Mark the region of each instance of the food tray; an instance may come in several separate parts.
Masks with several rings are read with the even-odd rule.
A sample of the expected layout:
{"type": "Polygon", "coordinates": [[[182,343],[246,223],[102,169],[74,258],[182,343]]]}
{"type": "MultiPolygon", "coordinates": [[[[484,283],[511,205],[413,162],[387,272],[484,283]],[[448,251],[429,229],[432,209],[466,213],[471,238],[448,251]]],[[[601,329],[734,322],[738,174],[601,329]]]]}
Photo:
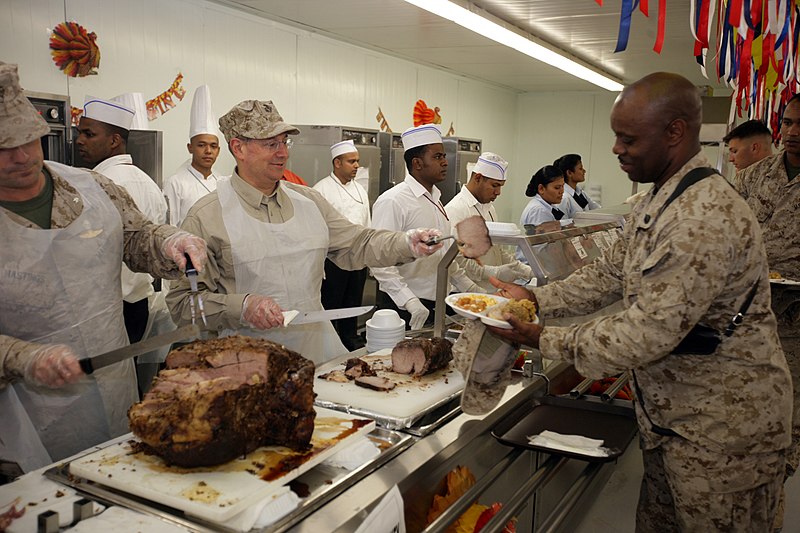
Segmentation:
{"type": "Polygon", "coordinates": [[[223,523],[250,506],[267,498],[287,483],[373,430],[375,426],[374,422],[353,416],[318,408],[310,451],[296,452],[281,446],[267,446],[259,448],[248,455],[223,464],[209,467],[184,468],[168,465],[159,457],[134,450],[135,441],[132,437],[74,459],[69,464],[70,475],[99,483],[111,488],[166,505],[212,522],[223,523]]]}
{"type": "Polygon", "coordinates": [[[779,285],[794,286],[800,286],[800,282],[798,281],[790,280],[782,278],[777,279],[773,278],[770,278],[769,280],[771,284],[779,285]]]}
{"type": "Polygon", "coordinates": [[[502,422],[492,431],[492,435],[504,444],[556,455],[564,456],[591,462],[610,462],[621,456],[638,430],[633,408],[606,404],[585,400],[550,396],[546,396],[537,400],[532,409],[520,419],[502,422]],[[609,456],[599,457],[528,444],[528,436],[536,435],[546,430],[552,431],[565,435],[580,435],[594,439],[603,439],[604,447],[609,449],[609,456]]]}
{"type": "MultiPolygon", "coordinates": [[[[316,394],[315,405],[329,409],[374,419],[378,425],[390,429],[402,429],[409,428],[429,413],[459,396],[465,385],[462,375],[451,364],[449,367],[418,378],[385,370],[377,370],[378,375],[394,381],[397,385],[393,390],[385,392],[368,389],[356,385],[352,382],[342,383],[321,379],[317,377],[338,368],[343,369],[343,364],[350,356],[346,355],[324,364],[315,371],[314,388],[316,394]]],[[[385,368],[391,367],[391,349],[386,349],[359,357],[372,365],[385,368]]]]}
{"type": "MultiPolygon", "coordinates": [[[[413,437],[400,432],[375,427],[366,437],[377,446],[381,453],[355,470],[350,471],[323,463],[313,468],[293,481],[307,487],[309,494],[301,498],[297,508],[274,523],[258,531],[262,533],[279,533],[287,530],[390,460],[414,443],[413,437]]],[[[44,476],[63,485],[69,486],[102,502],[121,506],[155,516],[164,521],[178,525],[192,531],[200,530],[199,526],[219,531],[234,531],[220,524],[205,521],[196,517],[185,516],[180,511],[166,506],[159,502],[154,502],[77,477],[70,475],[67,462],[45,471],[44,476]]]]}

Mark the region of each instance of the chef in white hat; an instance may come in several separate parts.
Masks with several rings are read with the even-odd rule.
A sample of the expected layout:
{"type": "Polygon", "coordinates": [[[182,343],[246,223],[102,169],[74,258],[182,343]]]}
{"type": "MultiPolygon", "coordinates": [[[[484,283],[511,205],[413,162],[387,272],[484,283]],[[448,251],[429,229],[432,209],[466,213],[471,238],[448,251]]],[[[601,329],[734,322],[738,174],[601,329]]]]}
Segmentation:
{"type": "MultiPolygon", "coordinates": [[[[331,146],[332,172],[326,177],[318,181],[313,188],[319,191],[331,204],[340,213],[351,222],[368,228],[371,221],[367,191],[355,180],[360,160],[357,148],[352,140],[345,140],[331,146]]],[[[367,273],[367,268],[352,271],[342,269],[326,258],[325,263],[325,275],[321,291],[323,308],[332,309],[361,306],[367,273]]],[[[363,346],[364,342],[357,335],[357,317],[334,320],[333,325],[346,348],[352,351],[363,346]]]]}
{"type": "Polygon", "coordinates": [[[188,252],[199,271],[205,269],[206,249],[204,240],[172,227],[152,224],[137,208],[125,189],[97,173],[43,160],[41,138],[49,133],[49,126],[23,94],[15,65],[0,64],[0,272],[0,401],[0,462],[15,463],[24,471],[36,469],[128,432],[127,409],[137,399],[136,382],[131,359],[99,370],[87,378],[81,371],[77,360],[127,345],[128,341],[123,323],[119,265],[123,260],[137,270],[146,270],[163,278],[176,278],[185,265],[184,252],[188,252]]]}
{"type": "Polygon", "coordinates": [[[169,205],[169,223],[176,225],[181,224],[192,206],[197,200],[216,189],[218,180],[222,177],[212,170],[220,151],[220,135],[216,126],[217,120],[212,111],[210,89],[208,85],[202,85],[195,90],[191,109],[189,139],[187,149],[191,156],[165,183],[163,191],[169,205]]]}
{"type": "MultiPolygon", "coordinates": [[[[441,194],[436,184],[446,180],[447,160],[439,127],[433,123],[407,129],[401,136],[407,170],[404,181],[380,195],[373,206],[373,227],[378,229],[405,230],[417,227],[437,228],[444,235],[451,235],[451,222],[440,200],[441,194]]],[[[430,256],[405,265],[385,268],[372,268],[371,272],[379,283],[378,306],[396,309],[412,329],[422,329],[435,306],[437,268],[446,250],[442,249],[430,256]]],[[[450,280],[461,292],[486,292],[470,279],[455,261],[450,267],[450,280]]]]}
{"type": "MultiPolygon", "coordinates": [[[[93,170],[107,177],[127,190],[140,210],[153,222],[159,224],[166,223],[167,206],[160,189],[153,179],[133,164],[132,156],[127,153],[127,141],[136,110],[119,102],[87,96],[78,127],[79,134],[76,143],[81,159],[94,166],[93,170]]],[[[152,284],[153,279],[149,274],[132,272],[127,266],[122,265],[122,284],[125,324],[130,342],[136,342],[142,339],[148,323],[149,311],[148,299],[155,293],[152,284]]]]}
{"type": "MultiPolygon", "coordinates": [[[[469,181],[444,208],[456,235],[457,231],[456,224],[469,217],[479,215],[487,222],[497,222],[498,218],[493,202],[501,193],[501,189],[506,184],[508,162],[498,155],[491,152],[485,152],[480,155],[471,172],[469,181]]],[[[513,254],[498,246],[492,246],[487,254],[479,258],[480,262],[459,255],[456,260],[465,270],[468,276],[488,292],[493,292],[494,288],[488,280],[489,276],[493,276],[504,281],[514,281],[518,279],[529,281],[533,275],[530,266],[518,261],[513,254]]]]}

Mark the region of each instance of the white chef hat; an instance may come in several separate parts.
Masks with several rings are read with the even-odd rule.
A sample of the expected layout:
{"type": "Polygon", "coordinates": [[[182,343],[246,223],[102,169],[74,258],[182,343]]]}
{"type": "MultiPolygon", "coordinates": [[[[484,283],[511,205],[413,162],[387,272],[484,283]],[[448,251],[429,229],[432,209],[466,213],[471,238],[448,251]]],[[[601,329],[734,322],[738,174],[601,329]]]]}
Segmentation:
{"type": "Polygon", "coordinates": [[[135,114],[135,110],[118,102],[109,101],[89,96],[86,97],[82,116],[129,130],[135,114]]]}
{"type": "Polygon", "coordinates": [[[479,157],[476,163],[472,169],[472,173],[478,173],[485,177],[497,180],[504,181],[506,180],[506,170],[509,163],[498,155],[490,152],[484,152],[479,157]]]}
{"type": "Polygon", "coordinates": [[[331,146],[331,158],[332,160],[341,155],[348,153],[358,152],[357,148],[352,140],[345,140],[347,141],[342,141],[331,146]]]}
{"type": "Polygon", "coordinates": [[[222,137],[217,126],[217,120],[212,110],[210,88],[208,85],[201,85],[195,90],[191,109],[190,122],[190,130],[189,135],[190,139],[197,135],[206,134],[210,134],[215,136],[219,139],[222,137]]]}
{"type": "Polygon", "coordinates": [[[404,131],[401,136],[402,143],[405,151],[420,146],[432,144],[442,144],[442,138],[441,131],[438,125],[432,124],[425,124],[417,127],[410,128],[404,131]]]}
{"type": "Polygon", "coordinates": [[[147,112],[144,98],[142,93],[126,93],[112,98],[111,101],[120,103],[129,108],[133,109],[135,114],[129,128],[125,129],[148,130],[149,128],[147,112]]]}

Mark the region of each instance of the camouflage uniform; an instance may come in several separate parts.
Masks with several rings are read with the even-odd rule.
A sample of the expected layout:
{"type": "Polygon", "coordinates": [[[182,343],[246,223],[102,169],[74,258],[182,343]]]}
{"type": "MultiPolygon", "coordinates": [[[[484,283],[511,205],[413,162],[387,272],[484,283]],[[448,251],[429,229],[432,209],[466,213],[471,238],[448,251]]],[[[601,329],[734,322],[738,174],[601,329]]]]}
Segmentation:
{"type": "MultiPolygon", "coordinates": [[[[115,184],[103,176],[87,170],[106,193],[120,212],[123,226],[123,261],[134,271],[147,272],[156,277],[175,278],[180,275],[173,261],[165,261],[160,251],[162,241],[177,231],[175,227],[152,224],[136,207],[134,202],[125,189],[115,184]]],[[[83,209],[82,199],[74,188],[45,164],[53,179],[53,201],[51,219],[51,225],[53,229],[66,227],[80,215],[83,209]]],[[[12,378],[20,377],[30,354],[40,346],[0,334],[0,386],[12,378]]],[[[33,222],[8,211],[10,217],[24,227],[39,228],[33,222]]]]}
{"type": "MultiPolygon", "coordinates": [[[[750,206],[762,228],[763,238],[770,270],[780,272],[785,279],[800,281],[800,232],[797,227],[800,222],[800,175],[790,182],[784,165],[784,150],[750,166],[738,173],[734,185],[750,206]]],[[[800,287],[772,284],[772,306],[778,321],[778,333],[792,376],[794,387],[794,413],[792,435],[792,447],[787,458],[787,476],[792,475],[797,469],[800,462],[800,287]]]]}
{"type": "Polygon", "coordinates": [[[684,531],[710,531],[727,528],[714,517],[735,515],[740,529],[768,530],[775,512],[784,451],[790,442],[791,393],[789,372],[778,341],[775,316],[771,312],[767,262],[757,222],[745,203],[720,175],[711,176],[690,187],[660,214],[660,209],[687,171],[709,164],[699,153],[658,189],[636,203],[622,238],[600,258],[564,280],[535,290],[541,309],[550,316],[571,316],[589,313],[622,298],[624,311],[569,327],[545,327],[539,346],[544,357],[571,361],[583,376],[602,377],[634,368],[647,413],[637,401],[636,411],[645,455],[645,501],[660,501],[670,518],[663,526],[652,525],[657,507],[643,504],[636,520],[640,530],[666,531],[670,524],[684,531]],[[756,282],[759,287],[742,325],[711,355],[671,355],[672,351],[694,325],[700,321],[722,332],[756,282]],[[653,432],[651,423],[678,432],[678,437],[663,437],[653,432]]]}

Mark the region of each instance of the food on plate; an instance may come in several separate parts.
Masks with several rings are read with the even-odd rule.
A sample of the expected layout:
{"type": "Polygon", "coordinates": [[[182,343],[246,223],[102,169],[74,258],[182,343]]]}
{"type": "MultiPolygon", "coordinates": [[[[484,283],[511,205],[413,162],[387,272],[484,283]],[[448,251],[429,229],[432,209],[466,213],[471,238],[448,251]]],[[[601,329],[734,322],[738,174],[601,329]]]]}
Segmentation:
{"type": "Polygon", "coordinates": [[[351,379],[355,379],[362,376],[376,376],[377,374],[367,362],[359,358],[350,358],[345,363],[345,375],[351,379]]]}
{"type": "Polygon", "coordinates": [[[769,274],[769,279],[783,279],[783,277],[781,273],[776,271],[770,271],[769,274]]]}
{"type": "Polygon", "coordinates": [[[396,387],[396,383],[388,379],[382,377],[369,375],[371,376],[361,376],[354,379],[355,384],[362,387],[378,391],[385,392],[392,390],[396,387]]]}
{"type": "Polygon", "coordinates": [[[498,320],[503,320],[506,313],[510,314],[522,322],[534,322],[536,319],[536,305],[531,300],[518,300],[512,299],[504,304],[498,305],[488,311],[487,316],[498,320]]]}
{"type": "Polygon", "coordinates": [[[496,299],[489,296],[478,294],[472,294],[459,297],[455,300],[454,305],[462,309],[476,313],[481,313],[491,306],[496,305],[497,301],[496,299]]]}
{"type": "Polygon", "coordinates": [[[393,349],[391,354],[392,360],[392,371],[401,374],[410,374],[414,376],[422,376],[447,367],[453,358],[452,349],[452,344],[449,340],[441,338],[426,339],[422,338],[413,338],[399,342],[393,349]]]}
{"type": "Polygon", "coordinates": [[[344,370],[336,369],[331,371],[324,374],[320,374],[317,378],[329,381],[343,383],[347,383],[353,379],[346,374],[344,370]]]}
{"type": "Polygon", "coordinates": [[[144,448],[160,456],[168,463],[185,467],[208,466],[224,463],[266,445],[282,445],[295,450],[307,450],[314,428],[315,417],[313,384],[314,363],[299,354],[267,340],[240,336],[192,342],[169,353],[166,360],[166,368],[160,372],[142,401],[133,405],[128,412],[130,429],[142,442],[144,448]]]}

